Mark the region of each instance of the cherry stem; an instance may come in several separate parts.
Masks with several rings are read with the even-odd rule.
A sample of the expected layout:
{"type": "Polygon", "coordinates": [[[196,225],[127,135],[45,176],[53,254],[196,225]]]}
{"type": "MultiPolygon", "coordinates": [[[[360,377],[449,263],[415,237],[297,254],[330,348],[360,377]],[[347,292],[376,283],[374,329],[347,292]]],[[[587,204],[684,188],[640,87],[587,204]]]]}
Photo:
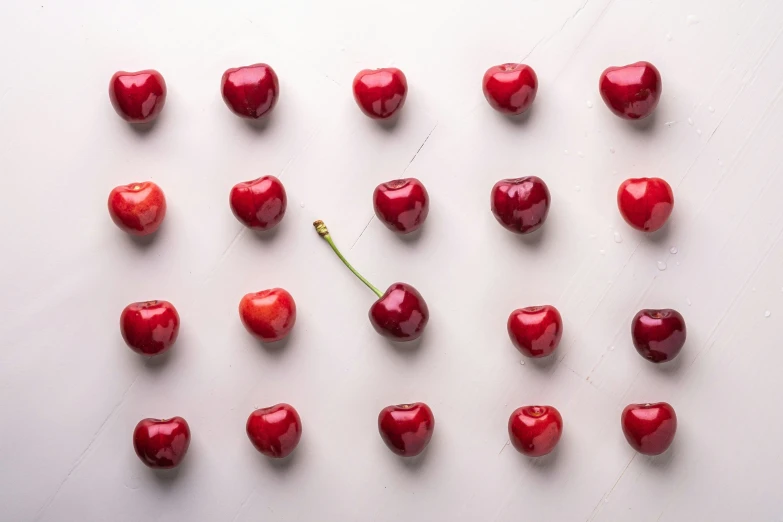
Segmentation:
{"type": "Polygon", "coordinates": [[[338,249],[330,235],[326,226],[320,219],[312,223],[318,233],[330,246],[335,253],[350,271],[380,298],[383,296],[383,293],[360,274],[347,260],[338,249]]]}

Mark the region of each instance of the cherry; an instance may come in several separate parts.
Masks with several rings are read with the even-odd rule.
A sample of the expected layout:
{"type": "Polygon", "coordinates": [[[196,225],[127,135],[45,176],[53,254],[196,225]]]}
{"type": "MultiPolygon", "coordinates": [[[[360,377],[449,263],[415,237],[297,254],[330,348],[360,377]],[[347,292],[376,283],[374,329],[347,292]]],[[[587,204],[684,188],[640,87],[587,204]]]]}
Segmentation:
{"type": "Polygon", "coordinates": [[[159,186],[152,182],[146,181],[115,187],[110,193],[108,200],[108,207],[111,218],[118,227],[129,234],[136,236],[145,236],[153,233],[158,229],[166,214],[166,200],[163,192],[159,186]]]}
{"type": "Polygon", "coordinates": [[[123,309],[120,319],[121,334],[127,345],[134,351],[143,355],[156,355],[167,351],[175,342],[179,333],[180,318],[174,306],[167,301],[154,300],[152,301],[131,303],[123,309]]]}
{"type": "Polygon", "coordinates": [[[521,234],[531,233],[541,227],[545,221],[549,210],[550,200],[550,193],[544,181],[534,176],[513,179],[505,179],[497,182],[493,187],[491,193],[491,209],[498,222],[510,231],[521,234]]]}
{"type": "Polygon", "coordinates": [[[551,406],[525,406],[517,409],[511,414],[508,424],[509,439],[517,451],[529,457],[538,457],[548,454],[555,448],[561,437],[563,429],[563,420],[557,409],[551,406]]]}
{"type": "Polygon", "coordinates": [[[408,234],[419,229],[428,215],[429,209],[429,196],[423,184],[417,178],[406,178],[383,183],[377,186],[373,194],[373,201],[375,213],[379,220],[390,230],[403,234],[408,234]]]}
{"type": "Polygon", "coordinates": [[[247,420],[246,431],[251,442],[257,450],[268,457],[275,458],[284,458],[291,454],[300,441],[302,430],[301,420],[296,410],[290,405],[284,403],[269,407],[257,409],[251,413],[247,420]]]}
{"type": "Polygon", "coordinates": [[[652,232],[659,230],[665,224],[672,212],[674,204],[673,192],[670,186],[665,180],[658,178],[632,178],[626,180],[620,185],[617,195],[617,202],[621,215],[628,224],[639,231],[652,232]]]}
{"type": "Polygon", "coordinates": [[[169,469],[178,466],[186,455],[190,442],[191,433],[187,422],[181,417],[174,417],[166,420],[146,418],[140,421],[135,428],[133,434],[133,445],[136,453],[145,465],[154,469],[169,469]]]}
{"type": "Polygon", "coordinates": [[[258,119],[271,112],[277,102],[279,91],[279,85],[277,76],[273,69],[267,64],[260,63],[252,65],[228,69],[223,75],[221,81],[221,90],[223,99],[231,111],[240,117],[252,119],[258,119]]]}
{"type": "Polygon", "coordinates": [[[353,80],[353,91],[355,100],[364,114],[373,119],[385,119],[390,117],[404,105],[407,93],[407,80],[403,72],[396,68],[381,68],[373,70],[366,69],[359,72],[353,80]]]}
{"type": "Polygon", "coordinates": [[[661,402],[652,404],[631,404],[625,407],[621,416],[621,422],[624,435],[629,444],[637,451],[646,455],[658,455],[666,451],[670,446],[674,438],[677,426],[677,419],[674,409],[667,403],[661,402]]]}
{"type": "Polygon", "coordinates": [[[551,354],[557,347],[562,337],[563,329],[562,320],[557,308],[549,305],[522,308],[515,310],[510,314],[507,324],[508,333],[514,346],[525,356],[535,358],[545,357],[551,354]]]}
{"type": "Polygon", "coordinates": [[[167,91],[165,80],[160,73],[154,70],[144,70],[136,72],[117,72],[112,76],[109,87],[109,94],[112,105],[119,116],[131,123],[147,123],[155,120],[164,107],[167,91]]]}
{"type": "Polygon", "coordinates": [[[293,297],[285,290],[281,288],[274,288],[244,295],[240,302],[239,307],[240,318],[247,331],[263,342],[273,342],[281,340],[289,334],[295,323],[296,317],[296,307],[293,297]]]}
{"type": "Polygon", "coordinates": [[[640,355],[651,362],[658,363],[670,361],[679,354],[686,340],[686,327],[684,319],[680,313],[671,309],[654,310],[645,308],[637,313],[632,322],[631,330],[634,346],[640,355]]]}
{"type": "Polygon", "coordinates": [[[645,61],[640,61],[629,65],[618,67],[609,67],[602,73],[599,82],[599,89],[601,96],[609,109],[616,115],[622,118],[633,120],[644,118],[650,115],[656,107],[661,97],[662,85],[660,73],[654,65],[645,61]]]}
{"type": "Polygon", "coordinates": [[[334,243],[324,223],[319,220],[314,222],[314,226],[319,234],[329,245],[350,271],[378,296],[378,300],[371,306],[369,313],[370,322],[379,334],[396,341],[411,341],[420,337],[429,319],[429,311],[426,303],[420,293],[412,286],[405,283],[394,283],[383,293],[357,272],[343,256],[334,243]]]}
{"type": "Polygon", "coordinates": [[[229,198],[232,211],[235,217],[246,226],[253,229],[263,231],[268,230],[276,226],[283,219],[287,206],[287,197],[284,187],[278,178],[269,175],[250,181],[237,183],[232,189],[229,198]]]}
{"type": "Polygon", "coordinates": [[[435,422],[431,409],[424,403],[418,402],[416,403],[389,406],[380,411],[378,418],[378,426],[381,437],[389,449],[395,454],[405,457],[413,457],[422,453],[432,438],[435,422]]]}
{"type": "Polygon", "coordinates": [[[501,113],[515,115],[525,112],[532,104],[536,96],[538,85],[537,77],[533,69],[528,65],[517,63],[508,63],[491,67],[485,72],[482,83],[483,92],[486,99],[493,108],[501,113]]]}

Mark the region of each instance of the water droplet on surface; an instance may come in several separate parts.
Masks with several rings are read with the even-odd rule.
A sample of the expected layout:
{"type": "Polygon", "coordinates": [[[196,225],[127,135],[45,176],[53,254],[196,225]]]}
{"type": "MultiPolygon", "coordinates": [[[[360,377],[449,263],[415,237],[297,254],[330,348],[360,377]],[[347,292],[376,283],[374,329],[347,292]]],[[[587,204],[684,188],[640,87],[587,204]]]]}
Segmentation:
{"type": "MultiPolygon", "coordinates": [[[[593,233],[589,234],[589,236],[592,240],[593,239],[597,238],[597,235],[593,233]]],[[[783,287],[781,290],[783,291],[783,287]]]]}
{"type": "Polygon", "coordinates": [[[604,503],[608,503],[609,502],[609,498],[608,497],[604,499],[604,503]]]}
{"type": "Polygon", "coordinates": [[[718,166],[723,166],[723,161],[719,159],[718,162],[718,166]]]}
{"type": "Polygon", "coordinates": [[[569,155],[569,151],[566,149],[563,151],[565,155],[569,155]]]}
{"type": "Polygon", "coordinates": [[[679,266],[680,266],[680,261],[676,261],[676,265],[679,266]]]}
{"type": "Polygon", "coordinates": [[[686,298],[686,302],[688,306],[691,306],[692,304],[691,300],[688,298],[686,298]]]}
{"type": "Polygon", "coordinates": [[[665,122],[665,124],[667,127],[671,127],[675,122],[676,124],[676,121],[669,121],[665,122]]]}
{"type": "Polygon", "coordinates": [[[686,17],[686,21],[687,25],[691,26],[696,25],[700,23],[700,21],[695,15],[691,14],[690,14],[686,17]]]}
{"type": "Polygon", "coordinates": [[[697,135],[701,136],[702,135],[702,131],[701,129],[697,129],[696,131],[697,135]]]}
{"type": "Polygon", "coordinates": [[[671,33],[667,33],[666,35],[666,39],[667,41],[671,41],[672,39],[672,35],[671,33]]]}
{"type": "Polygon", "coordinates": [[[688,118],[687,121],[688,124],[692,126],[693,124],[694,126],[694,123],[692,119],[690,118],[688,118]]]}
{"type": "Polygon", "coordinates": [[[771,311],[767,310],[764,313],[764,317],[767,318],[769,318],[771,315],[771,311]]]}
{"type": "Polygon", "coordinates": [[[525,361],[523,360],[521,360],[520,363],[521,365],[525,365],[525,361]]]}
{"type": "Polygon", "coordinates": [[[677,254],[678,252],[678,248],[676,246],[672,246],[669,251],[670,251],[671,254],[677,254]]]}
{"type": "Polygon", "coordinates": [[[657,267],[659,271],[663,271],[666,270],[667,266],[665,262],[661,261],[658,261],[657,263],[657,267]]]}
{"type": "Polygon", "coordinates": [[[303,208],[305,207],[305,203],[304,202],[300,202],[300,207],[303,208]]]}
{"type": "Polygon", "coordinates": [[[600,249],[599,252],[601,255],[605,255],[605,251],[604,249],[600,249]]]}
{"type": "Polygon", "coordinates": [[[614,154],[616,152],[615,148],[611,147],[609,149],[610,153],[614,154]]]}
{"type": "Polygon", "coordinates": [[[616,243],[622,243],[623,239],[619,232],[615,231],[613,235],[614,241],[616,243]]]}
{"type": "Polygon", "coordinates": [[[754,292],[756,292],[757,288],[756,290],[756,287],[752,287],[751,291],[754,292]]]}
{"type": "Polygon", "coordinates": [[[587,108],[592,108],[593,106],[593,102],[589,100],[586,102],[587,108]]]}
{"type": "Polygon", "coordinates": [[[575,191],[578,192],[582,189],[581,188],[579,185],[575,185],[574,188],[575,191]]]}
{"type": "Polygon", "coordinates": [[[715,112],[715,108],[711,106],[708,106],[708,110],[710,113],[714,113],[715,112]]]}
{"type": "Polygon", "coordinates": [[[584,157],[584,156],[583,152],[579,151],[578,154],[578,155],[580,158],[584,157]]]}
{"type": "Polygon", "coordinates": [[[615,346],[613,345],[609,347],[609,351],[613,351],[615,350],[615,346]]]}

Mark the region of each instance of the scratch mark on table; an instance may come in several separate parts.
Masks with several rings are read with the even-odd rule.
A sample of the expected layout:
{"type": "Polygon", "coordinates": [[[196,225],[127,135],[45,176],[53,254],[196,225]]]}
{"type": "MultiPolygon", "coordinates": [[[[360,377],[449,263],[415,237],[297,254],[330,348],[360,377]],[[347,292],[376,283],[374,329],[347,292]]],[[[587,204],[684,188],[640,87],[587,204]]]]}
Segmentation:
{"type": "Polygon", "coordinates": [[[510,440],[508,440],[501,449],[498,454],[499,456],[510,444],[510,440]]]}
{"type": "Polygon", "coordinates": [[[616,487],[638,454],[634,453],[628,463],[620,474],[615,482],[609,491],[604,495],[601,498],[588,519],[587,518],[587,522],[592,522],[600,512],[600,507],[605,503],[604,500],[609,498],[616,487]]]}
{"type": "Polygon", "coordinates": [[[374,213],[370,218],[360,234],[354,242],[349,249],[349,253],[351,251],[365,232],[375,217],[374,213]]]}
{"type": "Polygon", "coordinates": [[[421,145],[417,150],[403,171],[402,175],[405,173],[416,158],[429,139],[432,134],[438,125],[437,121],[434,126],[425,138],[421,145]]]}

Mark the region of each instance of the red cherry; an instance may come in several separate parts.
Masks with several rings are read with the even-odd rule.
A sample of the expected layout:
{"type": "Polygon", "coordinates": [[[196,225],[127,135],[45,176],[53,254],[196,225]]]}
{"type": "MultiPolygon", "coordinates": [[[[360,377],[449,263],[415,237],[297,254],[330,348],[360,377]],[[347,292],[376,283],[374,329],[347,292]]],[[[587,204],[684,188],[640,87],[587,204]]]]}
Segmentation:
{"type": "Polygon", "coordinates": [[[287,198],[285,190],[279,179],[270,175],[250,181],[237,183],[230,192],[230,203],[233,213],[237,219],[249,228],[264,231],[274,227],[283,219],[287,206],[287,198]]]}
{"type": "Polygon", "coordinates": [[[516,63],[507,63],[489,68],[484,75],[482,85],[484,96],[492,107],[501,113],[514,115],[523,113],[531,106],[536,96],[538,85],[537,77],[533,69],[528,65],[516,63]]]}
{"type": "Polygon", "coordinates": [[[383,183],[377,186],[373,194],[373,201],[375,213],[379,220],[388,228],[393,231],[406,234],[419,229],[428,215],[429,207],[429,197],[424,185],[416,178],[406,178],[383,183]]]}
{"type": "Polygon", "coordinates": [[[548,454],[555,448],[561,437],[563,429],[563,420],[557,409],[551,406],[525,406],[517,409],[511,414],[508,424],[508,430],[511,443],[521,453],[530,457],[538,457],[548,454]]]}
{"type": "Polygon", "coordinates": [[[652,404],[629,404],[622,412],[621,421],[623,432],[628,443],[637,451],[646,455],[659,455],[668,449],[674,438],[677,426],[677,419],[674,409],[667,403],[661,402],[652,404]]]}
{"type": "Polygon", "coordinates": [[[435,424],[434,416],[430,408],[424,403],[418,402],[414,403],[389,406],[381,410],[378,419],[378,426],[381,437],[389,449],[395,454],[405,457],[413,457],[419,455],[426,447],[431,440],[435,424]]]}
{"type": "Polygon", "coordinates": [[[296,307],[293,297],[285,290],[279,287],[254,293],[246,294],[240,302],[239,307],[240,318],[247,331],[263,342],[273,342],[281,340],[289,334],[295,323],[296,317],[296,307]]]}
{"type": "Polygon", "coordinates": [[[369,318],[371,323],[377,332],[383,336],[396,341],[411,341],[420,337],[429,319],[429,312],[426,302],[418,291],[413,287],[405,283],[396,283],[391,285],[384,294],[356,271],[344,257],[336,246],[323,222],[319,220],[314,222],[314,226],[319,235],[326,241],[341,260],[360,280],[378,296],[378,300],[370,307],[369,318]]]}
{"type": "Polygon", "coordinates": [[[656,310],[646,309],[637,313],[632,322],[631,331],[634,345],[639,354],[651,362],[658,363],[669,361],[675,358],[680,352],[686,340],[686,327],[684,319],[680,313],[671,309],[656,310]]]}
{"type": "Polygon", "coordinates": [[[354,79],[353,84],[354,98],[364,114],[374,119],[385,119],[390,117],[404,105],[407,93],[407,81],[403,72],[396,68],[382,68],[373,70],[366,69],[359,72],[354,79]]]}
{"type": "Polygon", "coordinates": [[[624,181],[618,189],[617,198],[618,207],[623,218],[629,225],[638,230],[648,232],[653,232],[658,230],[665,224],[672,212],[674,204],[673,192],[670,186],[665,180],[658,178],[632,178],[624,181]]]}
{"type": "Polygon", "coordinates": [[[190,430],[187,422],[181,416],[164,420],[147,418],[140,421],[135,428],[133,434],[133,445],[136,453],[145,465],[154,469],[169,469],[178,466],[186,455],[190,442],[190,430]]]}
{"type": "Polygon", "coordinates": [[[261,118],[272,110],[276,104],[279,92],[279,85],[277,76],[273,69],[267,64],[260,63],[253,65],[228,69],[223,75],[221,81],[221,90],[223,99],[231,111],[242,118],[256,119],[261,118]]]}
{"type": "Polygon", "coordinates": [[[134,351],[143,355],[156,355],[167,351],[174,343],[178,336],[180,321],[179,316],[174,306],[166,301],[153,300],[153,301],[131,303],[123,309],[120,319],[120,325],[122,336],[128,346],[134,351]]]}
{"type": "Polygon", "coordinates": [[[284,458],[291,454],[300,441],[302,430],[301,420],[296,410],[290,405],[284,403],[253,411],[248,418],[246,426],[246,432],[253,446],[260,452],[268,457],[275,458],[284,458]]]}
{"type": "Polygon", "coordinates": [[[144,70],[137,72],[117,72],[112,76],[109,87],[109,94],[111,102],[116,112],[125,120],[132,123],[147,123],[153,121],[162,110],[166,100],[167,90],[165,81],[161,74],[154,70],[144,70]]]}
{"type": "Polygon", "coordinates": [[[429,311],[426,303],[420,293],[412,286],[405,283],[394,283],[386,291],[371,307],[369,313],[370,320],[377,333],[396,341],[411,341],[420,337],[429,319],[429,311]]]}
{"type": "Polygon", "coordinates": [[[599,82],[599,91],[605,103],[613,113],[622,118],[633,120],[644,118],[650,115],[656,107],[661,97],[662,85],[660,73],[654,65],[645,61],[641,61],[629,65],[618,67],[609,67],[602,73],[599,82]]]}
{"type": "Polygon", "coordinates": [[[549,210],[550,200],[550,193],[544,181],[534,176],[501,180],[494,185],[491,192],[491,209],[498,222],[510,231],[521,234],[531,233],[541,227],[545,221],[549,210]]]}
{"type": "Polygon", "coordinates": [[[115,224],[124,231],[135,236],[145,236],[153,233],[158,229],[166,214],[166,200],[163,192],[159,186],[152,182],[147,181],[115,187],[110,193],[108,200],[108,207],[110,215],[115,224]]]}
{"type": "Polygon", "coordinates": [[[557,309],[549,304],[544,306],[536,306],[518,309],[513,311],[508,318],[507,327],[508,333],[514,346],[525,356],[535,358],[545,357],[551,354],[557,347],[562,337],[563,330],[562,319],[557,309]]]}

